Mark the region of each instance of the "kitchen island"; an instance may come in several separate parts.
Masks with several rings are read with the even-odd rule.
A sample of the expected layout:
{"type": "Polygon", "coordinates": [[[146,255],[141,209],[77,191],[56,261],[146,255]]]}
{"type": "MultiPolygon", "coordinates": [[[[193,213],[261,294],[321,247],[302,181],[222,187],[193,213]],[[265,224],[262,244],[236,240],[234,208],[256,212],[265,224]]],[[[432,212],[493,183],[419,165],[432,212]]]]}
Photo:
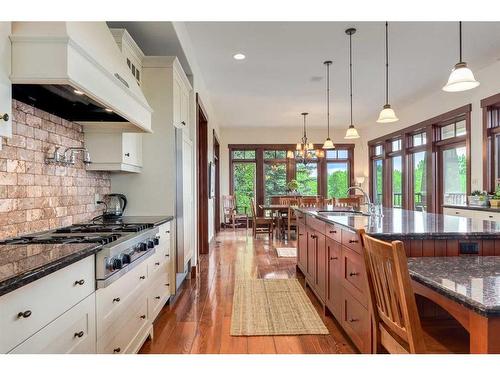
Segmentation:
{"type": "MultiPolygon", "coordinates": [[[[366,353],[372,352],[372,329],[368,306],[362,244],[359,232],[363,230],[372,236],[386,241],[401,240],[405,245],[405,250],[408,257],[433,257],[434,265],[439,265],[439,257],[457,257],[461,255],[489,256],[500,255],[500,225],[495,222],[397,209],[383,209],[383,216],[372,216],[350,212],[336,212],[332,206],[323,208],[297,208],[298,248],[297,267],[304,274],[306,283],[322,303],[326,310],[331,312],[360,351],[366,353]]],[[[447,309],[428,295],[421,293],[424,298],[418,297],[417,302],[421,316],[425,318],[443,318],[443,310],[438,308],[435,304],[447,309]],[[433,301],[431,308],[428,299],[433,301]]],[[[452,295],[443,298],[452,300],[452,295]]],[[[413,272],[412,278],[418,282],[413,272]]]]}

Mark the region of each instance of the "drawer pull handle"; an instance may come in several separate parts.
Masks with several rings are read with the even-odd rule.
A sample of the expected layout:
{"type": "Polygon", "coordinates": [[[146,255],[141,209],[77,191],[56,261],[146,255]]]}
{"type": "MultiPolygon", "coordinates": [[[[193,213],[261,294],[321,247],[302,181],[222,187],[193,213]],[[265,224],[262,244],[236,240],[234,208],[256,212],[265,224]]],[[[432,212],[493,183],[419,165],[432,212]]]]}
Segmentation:
{"type": "Polygon", "coordinates": [[[19,312],[17,316],[19,317],[17,318],[27,318],[31,316],[32,312],[31,310],[27,310],[23,312],[19,312]]]}
{"type": "Polygon", "coordinates": [[[158,300],[162,297],[159,296],[155,296],[154,298],[158,300]]]}
{"type": "Polygon", "coordinates": [[[143,274],[143,276],[138,277],[142,280],[144,280],[146,278],[143,274]]]}
{"type": "Polygon", "coordinates": [[[156,262],[155,265],[158,266],[160,265],[160,262],[156,262]]]}
{"type": "Polygon", "coordinates": [[[461,213],[457,212],[455,212],[456,215],[457,213],[457,215],[461,213]]]}
{"type": "Polygon", "coordinates": [[[170,234],[170,230],[167,230],[166,233],[169,234],[170,234]]]}
{"type": "Polygon", "coordinates": [[[127,157],[130,157],[130,153],[125,153],[126,158],[127,157]]]}
{"type": "Polygon", "coordinates": [[[79,331],[81,332],[74,333],[74,338],[78,338],[76,337],[80,338],[83,337],[84,333],[84,331],[79,331]]]}
{"type": "Polygon", "coordinates": [[[113,349],[113,352],[116,353],[120,353],[121,349],[120,347],[113,349]]]}
{"type": "Polygon", "coordinates": [[[169,254],[165,254],[165,257],[169,257],[169,254]]]}
{"type": "Polygon", "coordinates": [[[113,302],[120,302],[120,298],[118,297],[117,297],[113,299],[113,302]]]}
{"type": "Polygon", "coordinates": [[[356,318],[351,318],[350,317],[349,322],[353,323],[351,322],[356,322],[360,320],[356,318]]]}
{"type": "Polygon", "coordinates": [[[339,258],[337,257],[330,257],[330,260],[336,260],[339,258]]]}
{"type": "Polygon", "coordinates": [[[313,239],[316,239],[317,237],[317,235],[313,235],[315,234],[311,235],[312,240],[313,239]]]}
{"type": "Polygon", "coordinates": [[[141,315],[140,318],[142,319],[146,319],[146,315],[141,315]]]}
{"type": "Polygon", "coordinates": [[[299,233],[299,236],[303,236],[303,233],[299,233]]]}
{"type": "Polygon", "coordinates": [[[359,275],[359,272],[350,272],[349,275],[349,276],[353,277],[351,276],[355,276],[359,275]]]}
{"type": "Polygon", "coordinates": [[[347,242],[351,243],[358,243],[358,240],[354,240],[352,239],[347,242]]]}
{"type": "Polygon", "coordinates": [[[171,285],[168,283],[166,284],[164,285],[168,287],[171,285]]]}
{"type": "Polygon", "coordinates": [[[330,230],[329,233],[334,234],[338,233],[337,232],[336,230],[330,230]]]}
{"type": "Polygon", "coordinates": [[[76,286],[77,285],[84,285],[85,281],[86,280],[83,279],[75,281],[74,285],[76,286]]]}

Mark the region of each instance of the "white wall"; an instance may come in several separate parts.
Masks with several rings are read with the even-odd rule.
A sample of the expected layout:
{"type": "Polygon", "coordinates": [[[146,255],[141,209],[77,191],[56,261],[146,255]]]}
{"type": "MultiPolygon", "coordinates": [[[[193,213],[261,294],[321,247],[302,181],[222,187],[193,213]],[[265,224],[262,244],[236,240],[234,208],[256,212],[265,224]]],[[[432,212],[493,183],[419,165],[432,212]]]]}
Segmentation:
{"type": "MultiPolygon", "coordinates": [[[[471,190],[482,189],[483,173],[482,144],[482,111],[480,105],[481,100],[500,92],[500,61],[499,61],[478,71],[474,71],[476,79],[481,83],[479,87],[468,91],[457,93],[449,93],[441,90],[441,86],[435,87],[434,92],[419,99],[404,108],[398,108],[397,103],[392,104],[400,120],[392,124],[377,124],[375,115],[373,123],[362,129],[362,136],[365,142],[395,131],[418,123],[467,104],[472,104],[471,123],[471,190]]],[[[368,156],[367,147],[356,150],[355,157],[365,161],[362,165],[364,174],[368,175],[368,156]]],[[[443,77],[444,84],[448,77],[443,77]]]]}

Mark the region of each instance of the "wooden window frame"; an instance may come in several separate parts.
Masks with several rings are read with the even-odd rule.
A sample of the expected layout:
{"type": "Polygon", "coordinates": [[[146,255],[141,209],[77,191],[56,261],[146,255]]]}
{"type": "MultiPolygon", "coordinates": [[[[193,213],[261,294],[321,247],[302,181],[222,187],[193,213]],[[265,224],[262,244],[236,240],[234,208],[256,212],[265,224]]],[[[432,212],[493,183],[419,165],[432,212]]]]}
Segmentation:
{"type": "MultiPolygon", "coordinates": [[[[296,163],[294,159],[264,159],[264,151],[291,151],[295,152],[296,144],[228,144],[229,154],[229,186],[230,194],[234,194],[234,179],[233,163],[248,162],[256,163],[256,189],[255,198],[258,214],[262,216],[262,211],[258,206],[264,203],[265,190],[264,181],[264,163],[274,162],[287,163],[287,182],[296,177],[296,163]],[[255,150],[255,159],[233,159],[233,151],[240,151],[255,150]]],[[[326,196],[327,190],[327,162],[332,162],[339,161],[348,163],[349,177],[349,182],[350,186],[354,185],[354,150],[355,144],[335,144],[335,150],[347,150],[348,154],[346,159],[326,159],[326,149],[324,158],[318,158],[317,162],[318,180],[318,195],[322,196],[326,196]]],[[[320,149],[323,144],[314,144],[315,149],[320,149]]]]}
{"type": "Polygon", "coordinates": [[[496,107],[500,106],[500,93],[483,99],[481,100],[480,104],[482,111],[483,135],[483,189],[490,192],[494,192],[496,188],[495,173],[495,163],[494,163],[496,151],[496,147],[494,138],[500,133],[500,126],[491,128],[488,128],[488,117],[491,107],[496,107]],[[490,146],[488,151],[488,145],[490,146]]]}
{"type": "Polygon", "coordinates": [[[470,143],[471,115],[472,105],[468,104],[405,128],[377,138],[368,142],[369,152],[369,195],[374,198],[373,183],[374,174],[373,161],[379,159],[383,159],[383,206],[392,207],[392,165],[391,157],[402,154],[403,184],[403,209],[414,210],[413,173],[407,173],[413,171],[412,160],[413,153],[426,151],[427,203],[427,212],[442,212],[442,197],[438,194],[441,189],[442,180],[439,176],[441,172],[438,157],[439,150],[452,144],[465,143],[466,149],[467,171],[467,194],[470,194],[471,174],[470,154],[471,150],[470,143]],[[466,121],[466,134],[462,136],[441,140],[438,133],[442,126],[461,121],[462,119],[466,121]],[[412,135],[426,132],[426,145],[413,146],[412,135]],[[391,142],[400,137],[402,141],[402,151],[393,152],[389,149],[391,142]],[[375,155],[375,149],[376,145],[384,145],[382,155],[375,155]]]}

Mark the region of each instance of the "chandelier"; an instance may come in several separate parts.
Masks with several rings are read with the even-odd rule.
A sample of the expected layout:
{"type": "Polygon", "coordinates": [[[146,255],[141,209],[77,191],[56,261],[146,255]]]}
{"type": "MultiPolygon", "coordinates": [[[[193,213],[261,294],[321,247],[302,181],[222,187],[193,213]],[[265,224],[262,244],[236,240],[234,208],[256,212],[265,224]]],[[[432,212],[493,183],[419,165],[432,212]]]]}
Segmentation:
{"type": "Polygon", "coordinates": [[[300,142],[296,144],[296,149],[295,154],[288,152],[287,155],[290,158],[295,158],[296,163],[301,163],[305,165],[312,161],[316,160],[316,158],[320,158],[324,156],[324,151],[314,149],[314,144],[308,140],[307,136],[306,127],[306,117],[309,113],[304,112],[300,114],[303,116],[303,136],[300,142]]]}

